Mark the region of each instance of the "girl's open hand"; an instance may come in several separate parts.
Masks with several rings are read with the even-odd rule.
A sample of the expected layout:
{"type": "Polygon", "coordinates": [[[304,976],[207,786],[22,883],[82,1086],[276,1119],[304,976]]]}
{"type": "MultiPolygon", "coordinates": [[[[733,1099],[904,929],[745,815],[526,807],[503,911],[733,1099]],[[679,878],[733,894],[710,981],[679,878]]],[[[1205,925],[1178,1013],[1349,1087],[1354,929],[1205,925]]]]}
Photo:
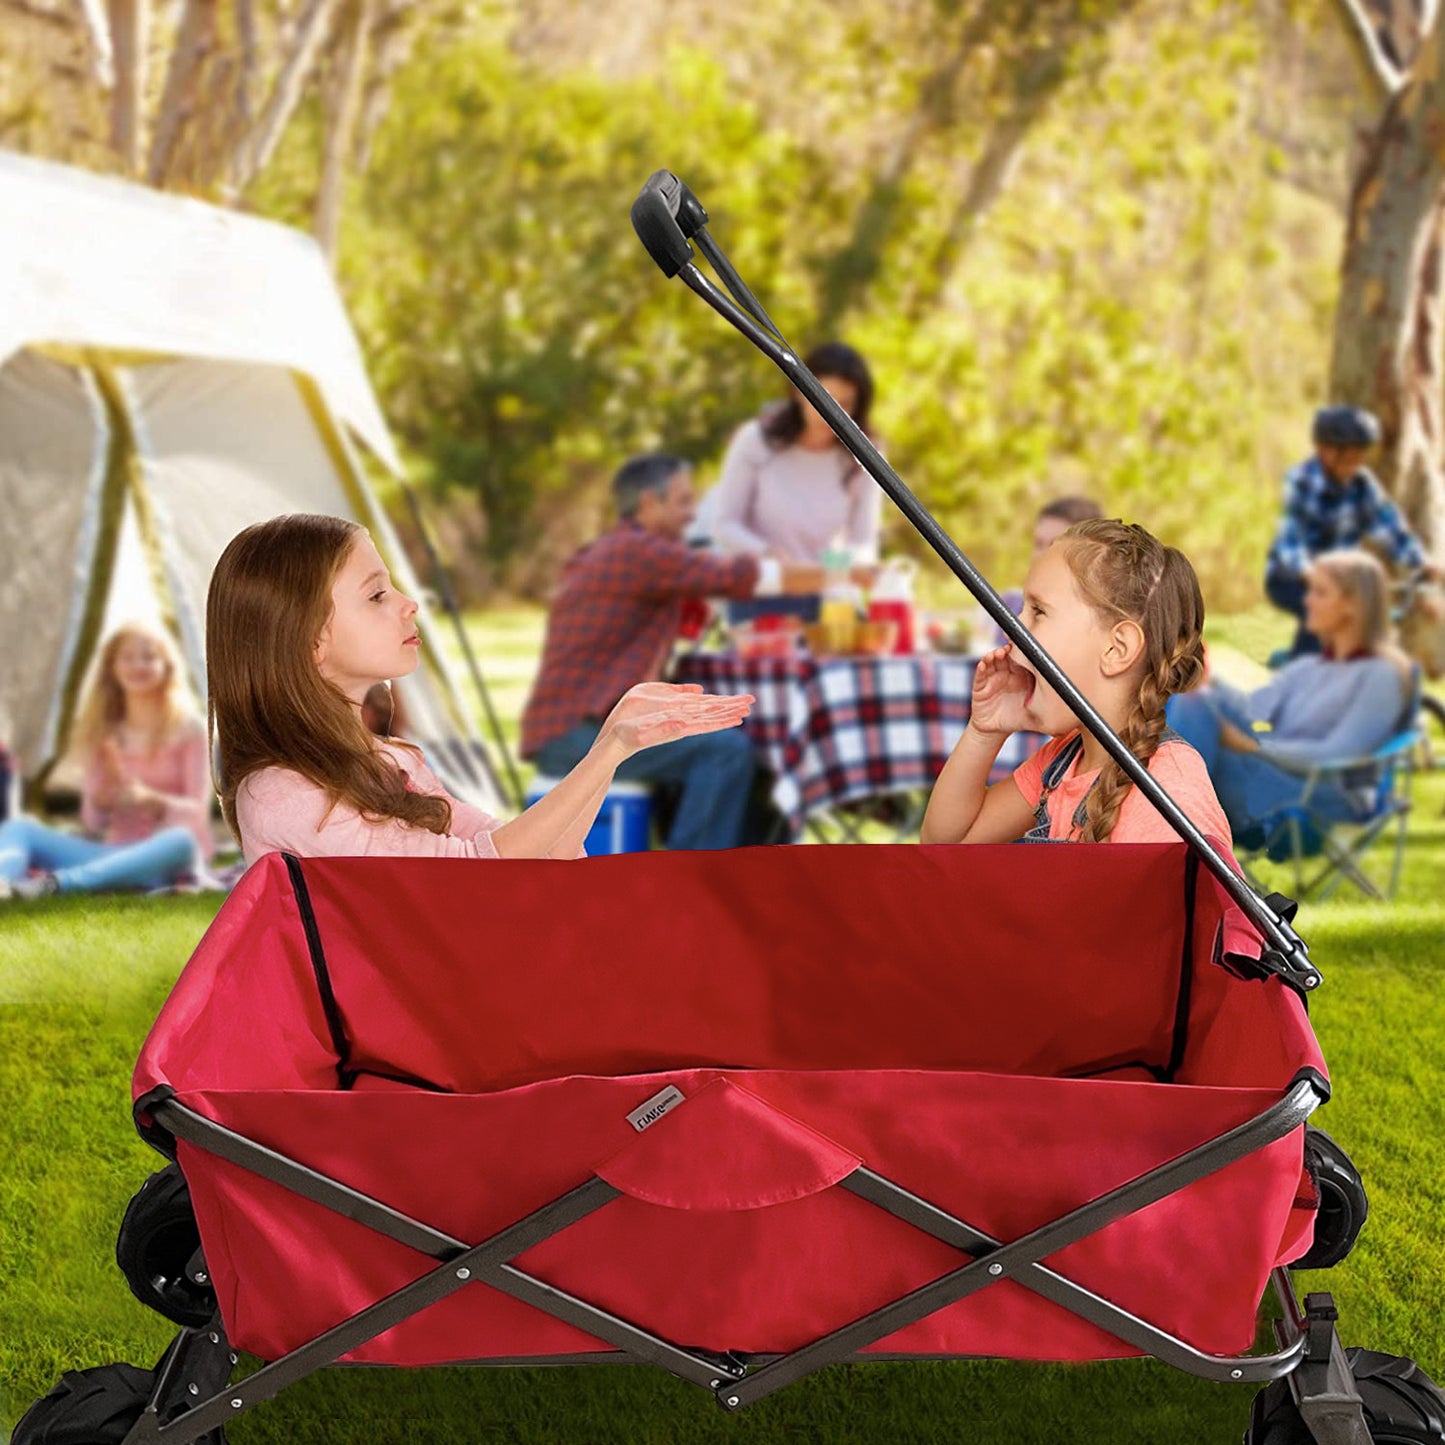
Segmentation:
{"type": "Polygon", "coordinates": [[[984,655],[978,662],[973,681],[969,728],[978,733],[1009,735],[1030,728],[1030,722],[1025,710],[1036,685],[1036,677],[1013,659],[1011,645],[1005,645],[984,655]]]}
{"type": "Polygon", "coordinates": [[[655,745],[736,726],[750,713],[753,695],[706,695],[698,684],[643,683],[630,689],[607,717],[598,740],[614,742],[626,757],[655,745]]]}

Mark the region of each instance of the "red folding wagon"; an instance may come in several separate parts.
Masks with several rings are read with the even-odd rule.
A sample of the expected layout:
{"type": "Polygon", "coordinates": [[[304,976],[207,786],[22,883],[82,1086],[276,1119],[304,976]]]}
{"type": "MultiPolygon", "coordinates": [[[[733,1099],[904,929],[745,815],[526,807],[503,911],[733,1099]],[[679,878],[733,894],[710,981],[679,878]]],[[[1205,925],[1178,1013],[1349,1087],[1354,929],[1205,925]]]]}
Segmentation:
{"type": "Polygon", "coordinates": [[[1328,1294],[1296,1298],[1287,1265],[1330,1265],[1346,1256],[1366,1210],[1360,1180],[1341,1151],[1306,1122],[1330,1089],[1303,1000],[1320,980],[1284,899],[1261,900],[1130,754],[805,368],[706,233],[706,213],[674,175],[657,172],[632,209],[638,235],[667,274],[681,276],[773,359],[1185,841],[1167,845],[754,849],[551,862],[264,858],[247,873],[200,944],[148,1037],[134,1079],[141,1133],[175,1161],[141,1188],[122,1225],[117,1257],[135,1293],[185,1328],[154,1372],[113,1365],[67,1375],[18,1425],[11,1445],[138,1445],[220,1438],[225,1424],[321,1365],[648,1361],[698,1385],[732,1412],[825,1365],[843,1361],[978,1356],[1075,1362],[1147,1354],[1205,1378],[1257,1384],[1249,1445],[1445,1442],[1445,1395],[1409,1360],[1341,1346],[1328,1294]],[[1271,1283],[1282,1305],[1272,1352],[1251,1353],[1260,1298],[1271,1283]],[[735,298],[719,294],[691,263],[696,239],[735,298]],[[267,1362],[233,1386],[237,1350],[267,1362]]]}
{"type": "MultiPolygon", "coordinates": [[[[188,1441],[209,1434],[319,1365],[647,1360],[700,1385],[731,1411],[836,1360],[984,1355],[1080,1361],[1146,1353],[1218,1381],[1316,1380],[1321,1399],[1350,1377],[1323,1300],[1297,1306],[1285,1269],[1315,1238],[1318,1195],[1304,1155],[1305,1121],[1329,1089],[1299,993],[1260,969],[1261,939],[1189,848],[1178,846],[782,848],[477,865],[465,861],[265,858],[244,877],[199,946],[147,1039],[135,1076],[135,1115],[145,1137],[178,1160],[198,1233],[185,1236],[165,1172],[132,1206],[133,1287],[158,1308],[191,1323],[158,1371],[70,1375],[15,1432],[24,1445],[64,1411],[111,1409],[115,1439],[188,1441]],[[1256,1307],[1271,1278],[1285,1306],[1277,1351],[1253,1357],[1256,1307]],[[271,1362],[237,1385],[227,1383],[237,1349],[271,1362]]],[[[1438,1395],[1405,1364],[1370,1355],[1363,1366],[1400,1372],[1425,1406],[1438,1395]]],[[[1280,1384],[1265,1409],[1296,1408],[1280,1384]]]]}

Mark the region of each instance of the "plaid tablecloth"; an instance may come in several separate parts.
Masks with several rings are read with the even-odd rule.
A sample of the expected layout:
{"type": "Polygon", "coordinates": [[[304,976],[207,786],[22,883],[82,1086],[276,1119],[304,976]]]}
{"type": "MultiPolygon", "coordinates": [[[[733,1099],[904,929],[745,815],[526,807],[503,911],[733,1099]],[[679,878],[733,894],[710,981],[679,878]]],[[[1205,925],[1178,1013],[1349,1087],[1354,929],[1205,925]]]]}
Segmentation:
{"type": "MultiPolygon", "coordinates": [[[[776,776],[772,799],[796,833],[810,813],[862,798],[932,787],[968,720],[975,659],[949,656],[814,659],[810,658],[745,660],[734,655],[697,652],[677,657],[673,680],[700,684],[711,693],[750,692],[758,699],[744,727],[759,750],[763,764],[776,776]]],[[[1006,743],[994,772],[995,779],[1008,775],[1042,740],[1034,734],[1018,734],[1006,743]]]]}

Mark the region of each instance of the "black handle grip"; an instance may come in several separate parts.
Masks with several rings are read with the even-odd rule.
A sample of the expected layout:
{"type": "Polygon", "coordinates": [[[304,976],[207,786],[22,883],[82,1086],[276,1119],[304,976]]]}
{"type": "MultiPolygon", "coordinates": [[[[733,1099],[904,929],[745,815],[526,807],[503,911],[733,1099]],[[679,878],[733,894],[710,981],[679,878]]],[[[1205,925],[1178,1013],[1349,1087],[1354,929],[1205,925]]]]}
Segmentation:
{"type": "Polygon", "coordinates": [[[693,260],[693,251],[688,239],[708,223],[707,213],[687,186],[668,170],[658,170],[648,179],[631,208],[631,220],[639,240],[667,277],[674,277],[693,260]]]}

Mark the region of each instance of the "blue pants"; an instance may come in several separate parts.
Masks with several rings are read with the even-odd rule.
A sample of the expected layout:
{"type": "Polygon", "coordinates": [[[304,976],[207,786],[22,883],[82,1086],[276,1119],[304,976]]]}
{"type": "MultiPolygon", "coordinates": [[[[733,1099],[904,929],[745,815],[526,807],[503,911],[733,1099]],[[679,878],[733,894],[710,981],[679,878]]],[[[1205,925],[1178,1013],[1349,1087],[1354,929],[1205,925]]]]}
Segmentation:
{"type": "MultiPolygon", "coordinates": [[[[753,745],[739,728],[677,740],[641,751],[624,761],[616,770],[618,779],[681,785],[682,793],[667,841],[670,850],[720,849],[738,847],[742,842],[756,764],[753,745]]],[[[533,759],[544,774],[559,778],[576,766],[595,741],[600,729],[596,724],[582,723],[544,745],[533,759]]]]}
{"type": "Polygon", "coordinates": [[[185,827],[164,828],[143,841],[126,844],[105,844],[51,828],[31,817],[21,815],[0,823],[0,877],[10,883],[19,880],[32,868],[54,873],[59,892],[86,892],[121,889],[150,889],[170,885],[183,875],[199,873],[201,862],[196,837],[185,827]]]}
{"type": "Polygon", "coordinates": [[[1267,573],[1265,587],[1268,598],[1277,607],[1297,618],[1297,630],[1290,649],[1290,657],[1319,653],[1322,646],[1318,639],[1304,627],[1304,599],[1307,585],[1304,580],[1282,572],[1272,571],[1267,573]]]}
{"type": "MultiPolygon", "coordinates": [[[[1227,720],[1248,732],[1253,721],[1232,703],[1209,688],[1172,696],[1165,707],[1168,725],[1195,748],[1202,757],[1232,830],[1236,834],[1284,809],[1298,804],[1303,794],[1306,780],[1256,753],[1243,753],[1224,748],[1220,738],[1220,721],[1227,720]]],[[[1352,815],[1347,796],[1335,783],[1326,781],[1316,785],[1309,802],[1309,813],[1322,820],[1341,821],[1352,815]]]]}

